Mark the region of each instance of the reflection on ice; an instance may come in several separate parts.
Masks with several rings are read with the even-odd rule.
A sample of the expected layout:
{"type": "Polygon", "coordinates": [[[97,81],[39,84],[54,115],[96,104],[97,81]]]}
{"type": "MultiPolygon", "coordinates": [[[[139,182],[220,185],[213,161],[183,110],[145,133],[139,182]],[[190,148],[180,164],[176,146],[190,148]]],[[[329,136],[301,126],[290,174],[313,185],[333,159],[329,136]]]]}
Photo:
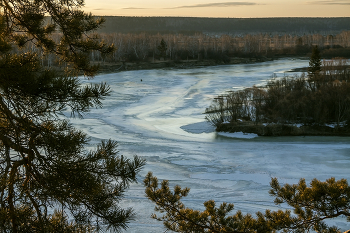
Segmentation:
{"type": "MultiPolygon", "coordinates": [[[[112,94],[105,100],[103,109],[94,109],[81,120],[72,120],[73,124],[92,137],[92,142],[111,138],[118,141],[120,153],[128,157],[136,154],[145,158],[148,162],[140,174],[139,179],[140,183],[131,186],[122,205],[134,208],[137,214],[135,222],[131,223],[127,232],[165,232],[162,223],[149,218],[155,206],[145,198],[142,182],[144,176],[151,170],[160,180],[165,179],[170,180],[170,185],[178,185],[191,188],[191,192],[184,202],[187,206],[198,209],[203,208],[203,202],[210,199],[220,202],[235,203],[235,209],[251,213],[277,208],[268,193],[270,177],[277,177],[281,183],[297,183],[303,176],[308,182],[315,178],[322,180],[332,177],[350,179],[349,169],[350,163],[350,145],[348,137],[253,137],[254,135],[216,133],[214,128],[205,121],[203,111],[210,105],[212,98],[227,91],[237,90],[256,85],[264,85],[274,72],[279,77],[283,77],[286,70],[307,66],[309,61],[285,59],[265,63],[234,65],[199,68],[187,70],[149,70],[124,72],[98,76],[92,80],[85,80],[85,82],[106,82],[111,86],[112,94]]],[[[350,227],[344,218],[333,220],[337,226],[347,231],[350,227]]]]}

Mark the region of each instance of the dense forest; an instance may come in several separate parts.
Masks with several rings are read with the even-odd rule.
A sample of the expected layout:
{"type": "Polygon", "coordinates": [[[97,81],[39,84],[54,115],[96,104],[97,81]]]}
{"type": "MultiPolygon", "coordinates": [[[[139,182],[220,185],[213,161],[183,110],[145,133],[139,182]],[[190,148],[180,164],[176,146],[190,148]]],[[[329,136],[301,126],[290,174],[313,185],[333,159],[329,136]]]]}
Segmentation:
{"type": "Polygon", "coordinates": [[[138,33],[183,34],[193,35],[197,33],[202,33],[212,35],[228,34],[233,35],[244,34],[267,33],[279,34],[281,33],[296,34],[300,35],[314,33],[321,33],[325,32],[334,34],[344,30],[350,30],[350,17],[336,18],[208,18],[186,17],[134,17],[112,16],[105,16],[106,21],[103,27],[97,31],[100,33],[138,33]]]}
{"type": "MultiPolygon", "coordinates": [[[[284,56],[305,56],[309,54],[313,45],[318,45],[321,52],[322,57],[326,58],[339,57],[350,57],[350,31],[343,31],[337,34],[314,34],[294,35],[286,33],[284,34],[270,34],[266,33],[239,35],[227,35],[225,34],[220,36],[208,35],[201,33],[193,35],[177,34],[154,34],[144,33],[134,34],[112,33],[104,33],[98,34],[102,41],[109,44],[114,44],[117,49],[113,52],[107,55],[103,55],[98,51],[89,51],[89,57],[91,61],[101,63],[108,62],[112,63],[121,62],[144,62],[153,63],[162,59],[175,62],[183,60],[213,60],[215,64],[229,64],[235,63],[235,58],[246,58],[265,61],[268,58],[272,58],[284,56]],[[165,43],[164,51],[159,50],[162,39],[165,43]]],[[[44,66],[51,66],[57,63],[53,54],[43,51],[31,43],[27,43],[25,49],[29,51],[34,51],[38,53],[42,60],[44,66]]],[[[54,40],[59,41],[61,35],[57,33],[53,35],[54,40]]]]}
{"type": "MultiPolygon", "coordinates": [[[[350,18],[254,18],[250,19],[232,18],[202,18],[180,17],[133,17],[105,16],[106,21],[102,28],[97,29],[93,38],[98,37],[106,43],[115,44],[116,50],[108,55],[104,55],[97,51],[90,51],[89,56],[92,62],[102,63],[109,62],[145,62],[152,63],[162,60],[174,61],[187,60],[213,60],[214,64],[228,64],[236,63],[235,58],[252,58],[259,61],[281,56],[306,56],[310,51],[312,45],[318,45],[324,58],[341,57],[350,57],[350,18]],[[158,48],[163,39],[166,44],[166,49],[163,54],[158,48]]],[[[30,43],[26,43],[25,50],[38,52],[44,66],[58,66],[54,55],[30,43]]],[[[52,36],[55,41],[60,41],[61,33],[54,33],[52,36]]],[[[53,19],[46,17],[44,22],[48,23],[53,19]]]]}
{"type": "MultiPolygon", "coordinates": [[[[154,56],[159,57],[160,53],[158,47],[162,39],[167,43],[167,49],[165,53],[166,57],[172,60],[182,59],[215,59],[228,63],[230,57],[259,57],[263,56],[270,57],[282,55],[283,56],[304,55],[310,52],[312,45],[318,45],[325,56],[350,56],[350,50],[345,48],[350,48],[350,31],[344,31],[335,35],[330,35],[310,34],[301,36],[285,34],[281,35],[261,34],[248,34],[244,36],[233,36],[227,35],[215,36],[211,36],[203,34],[198,34],[191,36],[180,34],[159,34],[155,35],[147,34],[106,34],[102,35],[103,40],[116,45],[118,49],[114,52],[110,58],[114,61],[125,59],[131,61],[140,61],[150,59],[154,59],[154,56]]],[[[98,59],[95,54],[92,59],[98,59]]]]}

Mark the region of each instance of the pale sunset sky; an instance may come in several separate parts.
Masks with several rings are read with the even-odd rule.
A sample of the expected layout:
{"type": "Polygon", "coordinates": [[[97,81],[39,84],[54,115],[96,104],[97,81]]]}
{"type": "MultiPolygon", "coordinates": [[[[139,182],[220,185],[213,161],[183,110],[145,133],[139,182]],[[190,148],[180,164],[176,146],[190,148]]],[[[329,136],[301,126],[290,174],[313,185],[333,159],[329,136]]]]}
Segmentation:
{"type": "Polygon", "coordinates": [[[219,0],[178,0],[174,1],[156,0],[85,0],[85,6],[84,11],[93,13],[94,15],[107,16],[172,16],[195,17],[209,17],[232,18],[290,17],[350,17],[350,0],[243,0],[239,1],[219,0]]]}

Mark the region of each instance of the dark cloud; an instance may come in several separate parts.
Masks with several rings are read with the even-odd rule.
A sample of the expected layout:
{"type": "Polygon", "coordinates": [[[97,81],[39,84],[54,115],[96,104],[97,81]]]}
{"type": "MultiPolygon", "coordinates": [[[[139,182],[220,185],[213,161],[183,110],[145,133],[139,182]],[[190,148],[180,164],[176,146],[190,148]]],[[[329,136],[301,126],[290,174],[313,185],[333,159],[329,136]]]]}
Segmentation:
{"type": "Polygon", "coordinates": [[[308,2],[309,4],[320,5],[350,5],[350,1],[348,0],[323,0],[319,1],[316,1],[308,2]]]}
{"type": "Polygon", "coordinates": [[[223,2],[219,3],[214,3],[200,4],[184,6],[180,6],[171,8],[168,9],[186,8],[192,8],[209,7],[225,7],[238,6],[242,6],[257,5],[257,3],[251,2],[223,2]]]}

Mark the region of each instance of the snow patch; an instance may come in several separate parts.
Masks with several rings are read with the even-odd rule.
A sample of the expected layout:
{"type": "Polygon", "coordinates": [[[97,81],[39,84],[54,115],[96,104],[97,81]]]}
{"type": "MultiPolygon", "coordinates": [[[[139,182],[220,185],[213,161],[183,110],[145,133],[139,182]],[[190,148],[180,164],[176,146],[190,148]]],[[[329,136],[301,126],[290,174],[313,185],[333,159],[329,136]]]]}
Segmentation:
{"type": "Polygon", "coordinates": [[[258,137],[258,135],[253,133],[249,133],[237,132],[233,133],[223,132],[218,132],[217,134],[221,136],[235,138],[239,138],[250,139],[258,137]]]}

